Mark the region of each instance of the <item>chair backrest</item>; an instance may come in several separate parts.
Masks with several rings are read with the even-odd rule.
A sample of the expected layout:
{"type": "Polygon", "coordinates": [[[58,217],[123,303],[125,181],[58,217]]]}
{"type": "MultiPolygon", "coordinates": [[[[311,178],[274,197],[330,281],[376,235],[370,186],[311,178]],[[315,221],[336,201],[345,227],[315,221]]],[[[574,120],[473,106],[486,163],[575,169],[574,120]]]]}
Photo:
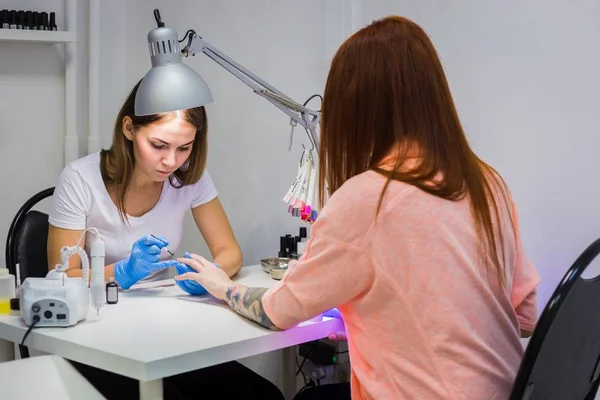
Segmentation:
{"type": "Polygon", "coordinates": [[[544,400],[561,399],[593,400],[598,389],[600,370],[600,276],[588,280],[581,276],[584,271],[600,252],[600,239],[598,239],[581,254],[561,280],[540,316],[539,320],[527,347],[514,384],[510,400],[544,400]]]}
{"type": "Polygon", "coordinates": [[[53,195],[54,191],[54,186],[40,192],[33,196],[19,209],[12,222],[8,233],[6,245],[6,266],[12,274],[16,274],[16,264],[19,263],[21,283],[28,277],[45,277],[48,271],[47,256],[47,238],[49,226],[48,221],[48,215],[42,212],[31,209],[42,200],[53,195]]]}

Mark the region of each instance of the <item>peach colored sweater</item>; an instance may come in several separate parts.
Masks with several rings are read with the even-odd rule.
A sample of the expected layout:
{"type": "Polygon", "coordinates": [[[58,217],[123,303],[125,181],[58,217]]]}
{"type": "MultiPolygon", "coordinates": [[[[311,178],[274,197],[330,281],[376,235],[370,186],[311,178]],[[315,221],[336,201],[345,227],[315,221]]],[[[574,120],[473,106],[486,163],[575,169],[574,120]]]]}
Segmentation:
{"type": "Polygon", "coordinates": [[[516,209],[512,210],[517,236],[513,235],[508,211],[501,213],[501,222],[504,228],[504,246],[506,281],[504,290],[497,282],[494,271],[488,271],[481,260],[479,243],[468,200],[450,201],[438,198],[404,183],[393,181],[389,186],[376,222],[376,207],[386,178],[370,170],[349,180],[332,195],[313,227],[306,253],[299,261],[291,263],[285,278],[263,296],[264,310],[276,326],[286,329],[334,307],[339,308],[346,326],[351,364],[351,390],[353,399],[445,399],[495,400],[508,398],[523,352],[519,330],[533,330],[537,318],[536,291],[540,278],[525,253],[519,236],[516,209]]]}

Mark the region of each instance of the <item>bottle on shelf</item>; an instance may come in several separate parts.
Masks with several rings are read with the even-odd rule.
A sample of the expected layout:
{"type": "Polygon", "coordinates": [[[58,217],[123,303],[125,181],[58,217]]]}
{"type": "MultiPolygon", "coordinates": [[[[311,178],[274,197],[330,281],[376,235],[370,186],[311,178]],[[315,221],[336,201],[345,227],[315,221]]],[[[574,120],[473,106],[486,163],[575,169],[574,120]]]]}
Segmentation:
{"type": "Polygon", "coordinates": [[[55,31],[59,30],[56,24],[56,13],[54,12],[23,10],[14,10],[4,9],[0,11],[0,29],[31,30],[55,31]]]}

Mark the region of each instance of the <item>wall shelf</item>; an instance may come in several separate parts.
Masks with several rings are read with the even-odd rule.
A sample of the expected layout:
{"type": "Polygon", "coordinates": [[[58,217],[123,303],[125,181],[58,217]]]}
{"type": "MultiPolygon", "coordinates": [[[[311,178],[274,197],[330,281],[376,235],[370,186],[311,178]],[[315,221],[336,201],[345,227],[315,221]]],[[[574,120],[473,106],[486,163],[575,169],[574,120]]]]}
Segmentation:
{"type": "Polygon", "coordinates": [[[76,36],[74,32],[64,31],[39,31],[27,30],[5,29],[0,29],[0,42],[17,42],[22,43],[26,42],[37,43],[71,43],[76,41],[76,36]]]}
{"type": "MultiPolygon", "coordinates": [[[[54,31],[47,31],[8,29],[0,28],[0,43],[7,42],[13,42],[19,44],[35,43],[46,44],[62,44],[64,48],[64,65],[65,77],[64,82],[65,94],[64,98],[65,108],[64,164],[79,158],[79,138],[77,132],[77,91],[78,51],[77,18],[78,12],[77,7],[80,0],[64,0],[65,12],[64,30],[54,31]]],[[[89,0],[92,4],[101,0],[89,0]]],[[[47,1],[37,1],[41,5],[47,1]]]]}

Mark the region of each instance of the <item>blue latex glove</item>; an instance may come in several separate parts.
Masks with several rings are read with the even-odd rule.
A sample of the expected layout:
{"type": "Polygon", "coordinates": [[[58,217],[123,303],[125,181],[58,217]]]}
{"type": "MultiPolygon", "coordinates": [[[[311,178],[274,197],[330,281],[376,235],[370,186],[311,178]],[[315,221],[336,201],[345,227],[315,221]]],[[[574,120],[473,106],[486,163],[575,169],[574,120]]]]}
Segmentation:
{"type": "MultiPolygon", "coordinates": [[[[174,280],[180,288],[186,292],[192,295],[203,295],[209,292],[201,285],[197,282],[193,280],[188,279],[186,280],[174,280]]],[[[196,271],[192,268],[186,264],[180,263],[176,264],[176,269],[179,276],[188,272],[196,273],[196,271]]],[[[187,252],[184,253],[184,258],[191,258],[191,255],[187,252]]],[[[213,263],[215,265],[220,268],[220,266],[213,263]]]]}
{"type": "Polygon", "coordinates": [[[137,240],[132,246],[131,254],[128,258],[118,261],[114,266],[114,273],[115,279],[121,288],[127,289],[140,280],[146,277],[155,270],[167,268],[180,264],[176,260],[160,261],[160,257],[161,249],[169,244],[162,236],[158,238],[148,235],[137,240]]]}

